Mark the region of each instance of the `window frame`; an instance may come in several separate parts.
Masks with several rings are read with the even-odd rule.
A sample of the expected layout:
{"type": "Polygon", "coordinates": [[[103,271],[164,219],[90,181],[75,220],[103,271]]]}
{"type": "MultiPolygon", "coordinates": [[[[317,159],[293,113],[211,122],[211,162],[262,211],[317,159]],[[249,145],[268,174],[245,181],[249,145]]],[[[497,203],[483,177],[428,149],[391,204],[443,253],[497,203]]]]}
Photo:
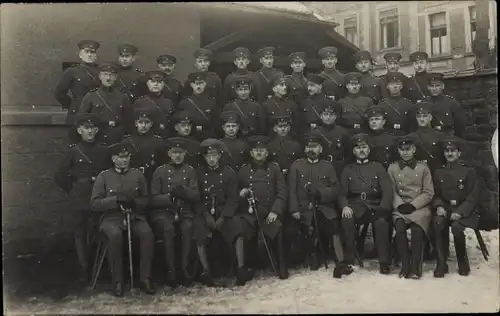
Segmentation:
{"type": "Polygon", "coordinates": [[[401,21],[399,17],[400,12],[399,3],[398,5],[382,6],[376,9],[376,30],[377,34],[376,39],[377,48],[381,51],[385,51],[401,49],[401,21]],[[382,32],[384,23],[386,25],[393,22],[381,23],[380,18],[382,12],[394,10],[396,10],[397,30],[398,33],[397,38],[397,43],[392,47],[383,47],[382,35],[387,41],[387,34],[383,35],[382,32]]]}
{"type": "Polygon", "coordinates": [[[451,42],[450,31],[449,14],[447,11],[439,10],[441,11],[429,12],[425,14],[426,18],[426,41],[427,45],[426,46],[426,50],[430,57],[430,58],[446,56],[451,55],[451,42]],[[446,33],[448,49],[449,51],[444,53],[434,54],[433,53],[432,39],[431,32],[433,30],[431,26],[431,16],[439,14],[445,14],[445,28],[440,29],[446,29],[446,33]]]}
{"type": "Polygon", "coordinates": [[[343,33],[345,38],[354,45],[357,46],[359,46],[359,19],[357,13],[356,15],[352,15],[343,17],[342,23],[343,25],[343,33]],[[354,42],[350,41],[347,36],[347,30],[353,30],[354,28],[354,27],[350,27],[346,28],[345,24],[346,20],[350,20],[351,19],[355,19],[356,21],[355,26],[355,31],[356,29],[355,36],[356,41],[354,42]]]}

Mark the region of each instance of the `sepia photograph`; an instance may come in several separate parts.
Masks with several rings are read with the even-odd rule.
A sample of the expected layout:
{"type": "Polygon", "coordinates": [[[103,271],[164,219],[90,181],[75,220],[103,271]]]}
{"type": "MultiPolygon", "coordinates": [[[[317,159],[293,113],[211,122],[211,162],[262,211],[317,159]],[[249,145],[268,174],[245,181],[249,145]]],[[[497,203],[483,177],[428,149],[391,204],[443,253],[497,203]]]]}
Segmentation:
{"type": "Polygon", "coordinates": [[[494,0],[449,1],[204,2],[110,3],[7,3],[0,5],[2,230],[3,315],[152,314],[267,314],[500,313],[498,132],[497,4],[494,0]]]}

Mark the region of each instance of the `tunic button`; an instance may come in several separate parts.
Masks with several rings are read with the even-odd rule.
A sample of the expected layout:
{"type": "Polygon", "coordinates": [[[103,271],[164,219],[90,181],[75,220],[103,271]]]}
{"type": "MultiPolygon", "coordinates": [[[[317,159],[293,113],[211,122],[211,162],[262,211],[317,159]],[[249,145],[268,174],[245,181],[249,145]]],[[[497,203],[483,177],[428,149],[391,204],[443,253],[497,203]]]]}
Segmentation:
{"type": "Polygon", "coordinates": [[[80,159],[79,158],[79,162],[82,162],[84,160],[80,159]]]}
{"type": "Polygon", "coordinates": [[[204,181],[204,183],[209,183],[206,181],[204,181]]]}
{"type": "Polygon", "coordinates": [[[252,176],[248,177],[251,179],[252,179],[252,176]]]}
{"type": "Polygon", "coordinates": [[[168,177],[168,180],[171,180],[171,177],[168,177]]]}
{"type": "Polygon", "coordinates": [[[448,113],[444,114],[448,116],[450,114],[448,113]]]}
{"type": "Polygon", "coordinates": [[[208,173],[205,173],[205,175],[208,175],[208,173]]]}

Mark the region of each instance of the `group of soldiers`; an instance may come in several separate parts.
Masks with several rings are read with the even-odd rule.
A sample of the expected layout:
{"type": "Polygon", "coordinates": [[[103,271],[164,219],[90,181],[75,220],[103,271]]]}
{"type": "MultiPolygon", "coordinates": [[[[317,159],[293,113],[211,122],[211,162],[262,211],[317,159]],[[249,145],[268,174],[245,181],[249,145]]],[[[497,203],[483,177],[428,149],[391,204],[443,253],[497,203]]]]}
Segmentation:
{"type": "Polygon", "coordinates": [[[386,53],[388,73],[379,78],[371,74],[373,62],[368,51],[355,52],[356,72],[344,74],[336,69],[336,47],[323,47],[318,52],[325,69],[319,73],[305,76],[306,54],[298,51],[289,55],[291,74],[287,75],[273,67],[274,47],[261,48],[256,54],[263,68],[255,72],[247,70],[252,53],[245,47],[234,49],[235,71],[222,81],[216,73],[208,71],[212,54],[208,49],[198,49],[194,54],[194,71],[183,85],[171,76],[176,64],[176,56],[167,54],[157,57],[158,69],[144,73],[132,66],[139,48],[129,44],[119,45],[117,61],[96,65],[99,42],[86,40],[78,44],[81,63],[66,69],[55,93],[56,98],[68,112],[70,147],[56,173],[55,182],[71,196],[80,219],[75,231],[75,245],[83,272],[89,271],[86,238],[89,214],[98,214],[97,228],[106,238],[115,296],[124,294],[123,255],[125,216],[131,216],[130,231],[139,240],[141,288],[147,293],[155,293],[150,275],[156,239],[163,241],[166,276],[171,285],[194,280],[191,269],[193,240],[202,270],[198,279],[209,286],[214,284],[210,257],[235,258],[237,286],[251,280],[259,248],[279,278],[286,280],[292,257],[316,270],[332,248],[335,260],[334,277],[351,274],[357,255],[358,225],[371,223],[381,274],[390,274],[394,252],[401,262],[400,278],[420,279],[424,245],[430,240],[436,252],[435,278],[447,274],[448,232],[451,225],[460,275],[468,275],[470,271],[465,245],[464,228],[476,226],[478,191],[475,170],[462,165],[463,135],[467,119],[456,100],[444,94],[443,74],[427,72],[428,55],[423,51],[410,54],[416,75],[408,77],[398,71],[401,54],[386,53]],[[212,253],[210,244],[216,242],[229,246],[221,253],[212,253]],[[407,229],[411,229],[411,249],[408,250],[407,229]],[[396,252],[391,248],[394,234],[396,252]]]}

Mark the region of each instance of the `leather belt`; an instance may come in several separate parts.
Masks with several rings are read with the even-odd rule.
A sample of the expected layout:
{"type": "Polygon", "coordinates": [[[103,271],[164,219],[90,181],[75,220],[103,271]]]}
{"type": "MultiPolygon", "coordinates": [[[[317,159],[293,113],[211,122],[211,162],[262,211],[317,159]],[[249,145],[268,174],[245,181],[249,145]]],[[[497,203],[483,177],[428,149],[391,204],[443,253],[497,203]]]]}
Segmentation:
{"type": "Polygon", "coordinates": [[[361,193],[354,194],[356,193],[349,193],[348,198],[358,198],[362,200],[362,201],[369,200],[375,200],[380,198],[382,196],[378,193],[371,193],[361,192],[361,193]]]}

